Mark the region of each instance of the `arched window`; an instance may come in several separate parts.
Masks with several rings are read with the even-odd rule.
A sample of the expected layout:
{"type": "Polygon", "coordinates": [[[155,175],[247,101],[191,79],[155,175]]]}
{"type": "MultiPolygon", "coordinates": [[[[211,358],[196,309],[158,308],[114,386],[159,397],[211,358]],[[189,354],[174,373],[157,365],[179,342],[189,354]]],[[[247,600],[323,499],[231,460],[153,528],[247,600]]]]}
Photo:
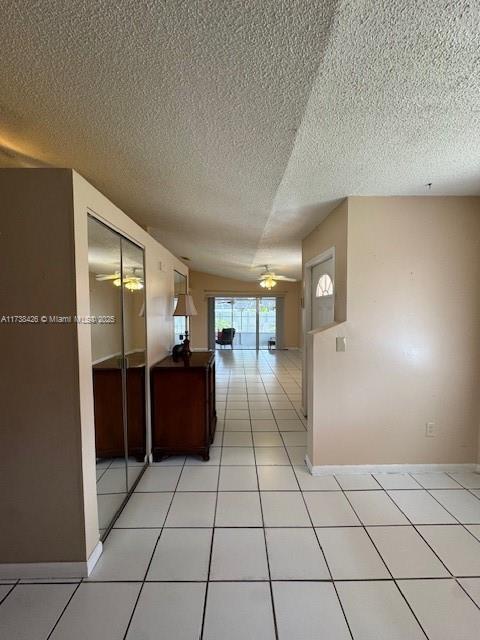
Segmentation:
{"type": "Polygon", "coordinates": [[[319,279],[316,290],[316,297],[320,297],[333,295],[333,281],[329,274],[323,274],[319,279]]]}

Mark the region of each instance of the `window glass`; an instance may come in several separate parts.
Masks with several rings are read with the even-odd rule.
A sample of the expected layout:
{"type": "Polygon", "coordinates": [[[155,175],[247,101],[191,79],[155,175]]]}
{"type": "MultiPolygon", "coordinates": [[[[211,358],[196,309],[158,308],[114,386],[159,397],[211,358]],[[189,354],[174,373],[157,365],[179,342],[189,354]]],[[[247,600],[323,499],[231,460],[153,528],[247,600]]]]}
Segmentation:
{"type": "Polygon", "coordinates": [[[316,290],[316,297],[321,297],[326,296],[333,295],[333,281],[329,274],[323,274],[319,279],[316,290]]]}

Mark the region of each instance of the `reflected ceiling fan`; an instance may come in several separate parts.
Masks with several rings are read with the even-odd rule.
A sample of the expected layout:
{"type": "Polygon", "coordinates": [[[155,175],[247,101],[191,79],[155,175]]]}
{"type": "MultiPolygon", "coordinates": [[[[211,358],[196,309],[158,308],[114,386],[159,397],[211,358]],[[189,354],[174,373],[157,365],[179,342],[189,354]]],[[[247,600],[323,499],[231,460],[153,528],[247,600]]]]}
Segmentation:
{"type": "MultiPolygon", "coordinates": [[[[144,285],[143,278],[136,275],[137,269],[133,267],[132,271],[132,275],[125,275],[123,278],[123,283],[126,289],[133,291],[139,290],[143,289],[144,285]]],[[[121,287],[122,281],[119,271],[116,271],[112,274],[96,274],[96,281],[107,281],[111,280],[114,286],[121,287]]]]}
{"type": "Polygon", "coordinates": [[[259,282],[260,286],[270,291],[277,283],[277,281],[290,282],[295,282],[295,279],[280,275],[276,275],[266,264],[265,266],[265,270],[259,277],[259,282]]]}

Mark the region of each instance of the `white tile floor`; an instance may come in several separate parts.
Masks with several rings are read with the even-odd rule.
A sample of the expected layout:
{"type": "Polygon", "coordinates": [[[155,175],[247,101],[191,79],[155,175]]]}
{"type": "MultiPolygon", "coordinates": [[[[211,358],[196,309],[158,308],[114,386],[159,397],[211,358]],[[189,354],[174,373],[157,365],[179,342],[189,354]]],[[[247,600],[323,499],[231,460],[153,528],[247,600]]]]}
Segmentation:
{"type": "MultiPolygon", "coordinates": [[[[96,470],[97,488],[98,513],[100,532],[102,536],[120,508],[127,496],[127,484],[130,491],[141,472],[145,464],[138,461],[134,458],[128,459],[128,473],[126,473],[125,462],[125,458],[114,458],[112,459],[101,459],[97,460],[96,470]]],[[[155,491],[155,481],[151,482],[152,489],[145,488],[144,491],[155,491]]],[[[176,482],[173,482],[172,490],[176,487],[176,482]]]]}
{"type": "MultiPolygon", "coordinates": [[[[161,638],[172,640],[316,640],[322,638],[330,640],[475,640],[480,626],[480,473],[367,474],[312,477],[304,467],[306,431],[300,408],[300,360],[297,352],[259,353],[222,351],[217,356],[218,433],[208,463],[181,455],[148,468],[106,541],[102,557],[89,579],[68,582],[4,581],[0,585],[0,637],[15,640],[151,640],[161,638]]],[[[107,489],[116,474],[112,471],[102,482],[107,489]]]]}

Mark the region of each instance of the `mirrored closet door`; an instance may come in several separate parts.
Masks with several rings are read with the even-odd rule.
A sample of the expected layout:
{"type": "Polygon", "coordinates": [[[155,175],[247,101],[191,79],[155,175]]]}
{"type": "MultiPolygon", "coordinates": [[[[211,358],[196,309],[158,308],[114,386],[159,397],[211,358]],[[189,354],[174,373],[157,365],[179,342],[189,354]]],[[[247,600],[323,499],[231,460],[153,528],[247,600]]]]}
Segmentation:
{"type": "Polygon", "coordinates": [[[100,532],[102,536],[106,533],[128,496],[145,465],[146,445],[146,402],[145,391],[146,354],[144,250],[92,217],[88,218],[90,313],[94,320],[91,325],[93,393],[94,401],[98,507],[100,532]]]}
{"type": "Polygon", "coordinates": [[[146,446],[146,390],[145,386],[146,354],[144,253],[143,249],[122,237],[121,242],[123,282],[123,316],[125,395],[126,407],[125,407],[127,431],[127,475],[129,489],[135,483],[145,464],[146,446]]]}

